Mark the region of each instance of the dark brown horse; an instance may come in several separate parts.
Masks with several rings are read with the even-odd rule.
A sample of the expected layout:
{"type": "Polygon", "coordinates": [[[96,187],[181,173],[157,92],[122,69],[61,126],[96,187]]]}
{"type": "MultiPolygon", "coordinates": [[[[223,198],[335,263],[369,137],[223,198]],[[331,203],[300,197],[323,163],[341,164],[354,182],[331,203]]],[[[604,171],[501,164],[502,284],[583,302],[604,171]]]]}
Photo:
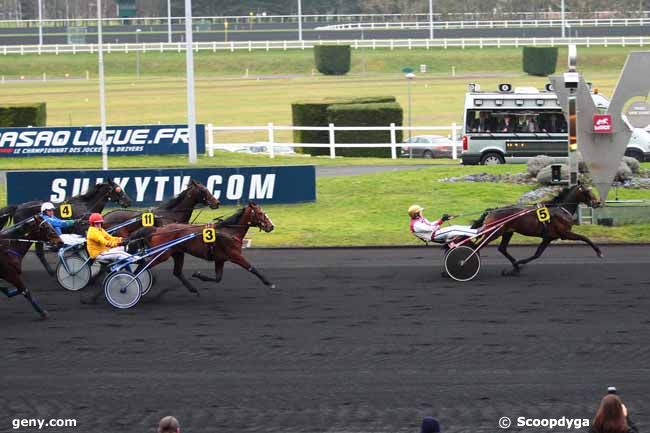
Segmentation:
{"type": "Polygon", "coordinates": [[[148,247],[154,247],[195,232],[200,235],[171,248],[153,262],[151,267],[161,263],[172,257],[174,261],[173,273],[191,293],[198,293],[197,289],[183,276],[184,253],[188,254],[214,262],[215,275],[214,279],[195,272],[193,276],[203,281],[221,282],[225,262],[229,261],[240,266],[255,275],[268,287],[275,288],[273,284],[244,258],[242,252],[242,242],[250,227],[256,227],[266,232],[270,232],[274,229],[274,225],[260,207],[251,201],[249,204],[227,219],[214,224],[204,225],[171,224],[158,228],[143,228],[132,234],[134,240],[143,239],[148,247]],[[213,244],[204,242],[202,232],[207,226],[216,229],[216,240],[213,244]]]}
{"type": "MultiPolygon", "coordinates": [[[[109,178],[106,182],[100,183],[90,187],[86,193],[75,196],[66,201],[71,205],[72,215],[66,217],[75,219],[84,218],[93,213],[101,213],[108,201],[118,203],[123,207],[127,207],[131,205],[131,200],[125,192],[119,185],[109,178]]],[[[14,210],[12,217],[14,222],[18,222],[39,214],[43,201],[30,201],[17,206],[14,210]]],[[[42,243],[37,243],[35,250],[37,256],[49,274],[54,276],[54,271],[45,258],[42,243]]],[[[60,213],[60,209],[56,208],[55,213],[56,217],[61,217],[60,213]]],[[[0,209],[1,214],[5,209],[0,209]]]]}
{"type": "MultiPolygon", "coordinates": [[[[491,236],[491,241],[501,236],[501,242],[498,249],[512,264],[513,270],[503,272],[504,275],[518,275],[521,266],[540,257],[551,242],[558,239],[583,241],[592,247],[599,257],[604,257],[599,247],[586,237],[571,231],[574,221],[574,216],[581,202],[595,208],[600,204],[590,189],[582,184],[569,188],[565,188],[554,200],[542,203],[548,208],[550,219],[547,223],[540,222],[535,211],[530,212],[507,223],[491,236]],[[524,259],[517,260],[507,252],[507,247],[515,232],[526,236],[543,238],[534,255],[524,259]]],[[[493,225],[525,209],[525,206],[511,206],[513,207],[500,208],[487,210],[474,224],[471,228],[476,228],[493,225]]]]}
{"type": "Polygon", "coordinates": [[[41,215],[36,215],[23,221],[0,232],[0,285],[2,280],[6,281],[10,285],[0,289],[6,296],[11,297],[21,294],[30,302],[33,307],[43,318],[47,317],[47,312],[39,305],[23,282],[22,275],[22,262],[33,241],[41,243],[47,242],[59,247],[64,244],[51,225],[42,219],[41,215]]]}
{"type": "MultiPolygon", "coordinates": [[[[171,223],[188,223],[196,206],[201,204],[209,206],[212,209],[217,209],[220,203],[206,187],[192,178],[187,188],[177,196],[164,202],[159,206],[151,210],[155,218],[155,225],[159,227],[171,223]]],[[[104,215],[105,227],[107,229],[124,222],[132,218],[138,217],[143,213],[138,211],[118,210],[114,210],[104,215]]],[[[131,224],[118,230],[114,235],[121,237],[128,237],[130,233],[134,232],[142,227],[141,221],[139,220],[131,224]]]]}

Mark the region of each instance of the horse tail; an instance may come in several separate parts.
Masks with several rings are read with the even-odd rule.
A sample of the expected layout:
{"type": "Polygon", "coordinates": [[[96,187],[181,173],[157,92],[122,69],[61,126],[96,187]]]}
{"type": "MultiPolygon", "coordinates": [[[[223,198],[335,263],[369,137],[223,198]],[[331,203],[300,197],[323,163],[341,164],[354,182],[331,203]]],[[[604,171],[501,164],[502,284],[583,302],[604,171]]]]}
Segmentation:
{"type": "Polygon", "coordinates": [[[11,205],[0,209],[0,229],[1,229],[11,221],[15,217],[15,213],[17,209],[18,205],[11,205]]]}

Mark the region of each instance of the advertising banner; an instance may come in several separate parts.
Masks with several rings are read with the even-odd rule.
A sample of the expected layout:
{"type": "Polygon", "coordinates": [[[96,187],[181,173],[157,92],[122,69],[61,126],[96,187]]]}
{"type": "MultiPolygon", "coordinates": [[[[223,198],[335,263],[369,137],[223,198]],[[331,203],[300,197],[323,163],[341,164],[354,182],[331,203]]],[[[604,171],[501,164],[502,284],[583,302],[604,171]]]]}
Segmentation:
{"type": "Polygon", "coordinates": [[[314,166],[277,166],[267,167],[207,168],[193,169],[160,169],[57,171],[7,171],[7,195],[9,204],[18,204],[33,200],[50,201],[54,203],[60,203],[72,197],[86,192],[91,185],[102,182],[109,177],[122,186],[131,199],[133,207],[144,207],[155,206],[177,195],[186,188],[192,178],[207,187],[224,205],[245,203],[252,200],[262,204],[307,202],[316,200],[315,171],[314,166]]]}
{"type": "MultiPolygon", "coordinates": [[[[101,127],[87,127],[17,128],[0,128],[0,157],[58,156],[65,155],[101,155],[102,149],[100,139],[101,127]]],[[[188,154],[189,133],[187,125],[138,125],[136,126],[111,126],[106,128],[106,141],[109,155],[143,155],[166,154],[188,154]]],[[[197,145],[197,154],[205,153],[205,125],[196,125],[197,145]]]]}

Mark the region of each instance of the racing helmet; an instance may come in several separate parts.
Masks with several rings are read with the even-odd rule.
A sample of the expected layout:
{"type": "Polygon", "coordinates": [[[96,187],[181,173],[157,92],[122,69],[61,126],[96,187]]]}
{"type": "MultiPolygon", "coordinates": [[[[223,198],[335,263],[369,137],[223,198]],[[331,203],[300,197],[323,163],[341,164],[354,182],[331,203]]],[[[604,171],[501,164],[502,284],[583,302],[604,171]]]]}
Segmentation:
{"type": "Polygon", "coordinates": [[[41,206],[41,213],[44,213],[49,210],[53,210],[55,209],[54,205],[50,202],[44,202],[41,206]]]}
{"type": "Polygon", "coordinates": [[[408,210],[408,213],[411,218],[413,218],[422,211],[424,210],[424,208],[416,204],[412,205],[411,205],[408,210]]]}
{"type": "Polygon", "coordinates": [[[99,213],[93,213],[89,216],[89,220],[88,221],[90,225],[93,225],[97,223],[103,223],[104,221],[102,215],[99,213]]]}

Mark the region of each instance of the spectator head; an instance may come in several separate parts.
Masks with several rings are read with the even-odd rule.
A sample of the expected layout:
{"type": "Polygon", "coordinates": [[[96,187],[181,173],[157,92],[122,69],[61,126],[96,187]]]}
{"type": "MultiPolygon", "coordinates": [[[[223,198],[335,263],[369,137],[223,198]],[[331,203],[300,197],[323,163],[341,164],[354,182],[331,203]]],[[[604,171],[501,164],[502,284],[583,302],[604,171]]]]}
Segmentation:
{"type": "Polygon", "coordinates": [[[427,416],[423,418],[421,428],[421,433],[440,433],[440,426],[438,421],[436,418],[427,416]]]}
{"type": "Polygon", "coordinates": [[[628,431],[628,427],[621,400],[616,394],[607,394],[601,401],[600,405],[592,423],[592,428],[595,432],[602,433],[625,433],[628,431]]]}
{"type": "Polygon", "coordinates": [[[180,433],[180,428],[178,420],[172,416],[166,416],[160,420],[158,429],[158,433],[180,433]]]}

